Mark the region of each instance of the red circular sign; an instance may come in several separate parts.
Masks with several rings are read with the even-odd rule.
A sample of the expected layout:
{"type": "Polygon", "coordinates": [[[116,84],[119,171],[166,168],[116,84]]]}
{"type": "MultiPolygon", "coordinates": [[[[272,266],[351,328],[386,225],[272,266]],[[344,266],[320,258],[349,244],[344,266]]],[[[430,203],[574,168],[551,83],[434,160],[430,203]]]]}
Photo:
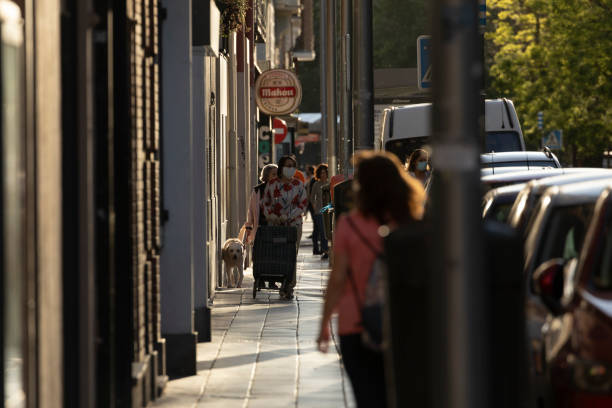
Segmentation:
{"type": "Polygon", "coordinates": [[[275,144],[278,144],[283,142],[287,135],[287,130],[288,132],[287,126],[285,121],[278,118],[274,118],[273,121],[274,136],[274,140],[275,144]]]}
{"type": "Polygon", "coordinates": [[[264,72],[258,77],[255,84],[256,100],[258,106],[260,110],[269,115],[282,115],[294,112],[298,107],[301,101],[302,95],[302,91],[300,82],[296,75],[290,71],[282,69],[273,69],[264,72]]]}

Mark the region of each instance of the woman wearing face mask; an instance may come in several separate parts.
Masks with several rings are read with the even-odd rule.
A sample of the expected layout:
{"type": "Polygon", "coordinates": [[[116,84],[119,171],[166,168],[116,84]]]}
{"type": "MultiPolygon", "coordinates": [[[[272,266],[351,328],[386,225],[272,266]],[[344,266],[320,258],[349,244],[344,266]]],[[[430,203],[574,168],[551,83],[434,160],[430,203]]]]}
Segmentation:
{"type": "MultiPolygon", "coordinates": [[[[302,230],[302,215],[306,208],[308,201],[306,192],[303,183],[295,177],[296,167],[296,161],[290,156],[282,156],[278,163],[278,177],[269,181],[265,188],[262,205],[265,216],[269,225],[278,225],[295,226],[297,229],[297,240],[296,251],[300,241],[302,230]]],[[[295,285],[295,275],[294,275],[285,293],[280,294],[285,297],[290,297],[295,285]]]]}
{"type": "Polygon", "coordinates": [[[407,164],[407,169],[410,175],[416,178],[421,182],[427,192],[429,187],[431,175],[431,169],[429,153],[423,149],[417,149],[412,152],[409,158],[407,164]]]}

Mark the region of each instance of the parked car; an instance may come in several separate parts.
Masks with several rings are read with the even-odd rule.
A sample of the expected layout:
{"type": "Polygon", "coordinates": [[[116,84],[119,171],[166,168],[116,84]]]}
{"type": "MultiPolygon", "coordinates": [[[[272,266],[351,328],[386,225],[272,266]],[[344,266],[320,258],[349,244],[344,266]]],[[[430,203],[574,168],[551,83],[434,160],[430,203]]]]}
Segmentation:
{"type": "Polygon", "coordinates": [[[552,186],[560,186],[573,183],[612,178],[612,170],[608,169],[589,169],[574,173],[549,177],[537,180],[530,181],[519,194],[513,205],[508,218],[508,223],[515,228],[519,229],[524,235],[535,205],[546,189],[552,186]]]}
{"type": "Polygon", "coordinates": [[[482,205],[483,211],[482,215],[483,219],[488,218],[494,219],[501,222],[506,222],[511,208],[519,192],[525,187],[525,183],[521,183],[492,189],[485,194],[482,205]]]}
{"type": "MultiPolygon", "coordinates": [[[[432,106],[431,102],[386,108],[383,114],[381,134],[375,138],[375,148],[392,152],[398,156],[403,163],[412,151],[430,143],[432,106]]],[[[486,142],[485,151],[489,152],[494,151],[498,152],[505,151],[520,151],[525,150],[525,143],[516,111],[512,101],[503,98],[501,99],[486,99],[485,104],[485,122],[486,142]]]]}
{"type": "Polygon", "coordinates": [[[534,289],[548,309],[549,314],[542,330],[547,375],[550,381],[553,406],[563,408],[587,407],[592,408],[612,407],[612,199],[612,186],[604,190],[598,200],[579,257],[568,262],[564,259],[553,259],[537,270],[533,278],[534,289]]]}
{"type": "Polygon", "coordinates": [[[547,384],[543,361],[543,345],[541,332],[548,314],[548,309],[532,284],[533,276],[539,273],[538,269],[552,260],[560,260],[564,262],[577,257],[581,250],[585,234],[593,213],[596,202],[604,189],[612,183],[612,178],[552,187],[547,189],[537,203],[524,247],[525,260],[523,273],[526,280],[525,306],[527,323],[526,329],[530,357],[529,362],[534,399],[547,400],[547,384]]]}
{"type": "Polygon", "coordinates": [[[519,167],[520,171],[506,171],[508,170],[516,169],[513,167],[509,167],[507,168],[503,168],[503,172],[500,173],[498,168],[494,175],[492,170],[485,175],[482,174],[485,169],[481,169],[481,180],[486,191],[487,190],[517,183],[524,183],[533,180],[560,175],[579,173],[592,170],[599,170],[601,169],[579,168],[555,168],[547,167],[526,169],[528,168],[519,167]]]}
{"type": "Polygon", "coordinates": [[[492,168],[495,175],[497,168],[518,167],[526,167],[528,171],[532,168],[540,169],[546,167],[561,168],[561,165],[556,157],[548,148],[543,151],[524,151],[502,152],[498,152],[481,154],[481,168],[492,168]]]}
{"type": "Polygon", "coordinates": [[[506,175],[512,173],[534,171],[546,169],[551,169],[549,168],[537,168],[533,167],[531,168],[524,166],[517,167],[496,167],[498,168],[489,167],[481,168],[481,179],[485,177],[491,176],[506,175]]]}

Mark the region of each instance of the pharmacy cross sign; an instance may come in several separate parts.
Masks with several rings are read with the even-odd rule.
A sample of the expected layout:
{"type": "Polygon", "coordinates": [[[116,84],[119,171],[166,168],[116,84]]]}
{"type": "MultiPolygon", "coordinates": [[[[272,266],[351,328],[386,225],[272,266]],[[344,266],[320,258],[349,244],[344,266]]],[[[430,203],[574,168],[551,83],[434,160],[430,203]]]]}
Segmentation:
{"type": "Polygon", "coordinates": [[[292,71],[281,69],[272,69],[264,72],[258,77],[255,84],[256,92],[256,101],[258,106],[261,111],[269,115],[283,115],[292,113],[297,109],[301,101],[302,95],[302,90],[300,82],[296,75],[292,71]]]}

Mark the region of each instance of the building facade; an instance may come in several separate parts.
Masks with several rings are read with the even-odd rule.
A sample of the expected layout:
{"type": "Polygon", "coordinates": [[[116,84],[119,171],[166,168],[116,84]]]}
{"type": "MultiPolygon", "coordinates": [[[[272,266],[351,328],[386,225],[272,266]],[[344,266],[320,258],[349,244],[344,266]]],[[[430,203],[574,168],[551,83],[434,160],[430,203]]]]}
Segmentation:
{"type": "Polygon", "coordinates": [[[2,306],[0,337],[3,362],[1,393],[7,407],[140,407],[159,397],[168,378],[196,374],[196,342],[211,340],[210,308],[224,283],[220,250],[226,238],[237,236],[245,219],[250,194],[259,177],[261,138],[271,138],[271,119],[256,108],[254,89],[256,77],[266,69],[293,66],[296,38],[300,36],[303,8],[299,1],[250,0],[243,27],[223,37],[223,1],[199,0],[0,0],[0,94],[3,99],[1,118],[2,234],[0,251],[2,306]]]}

